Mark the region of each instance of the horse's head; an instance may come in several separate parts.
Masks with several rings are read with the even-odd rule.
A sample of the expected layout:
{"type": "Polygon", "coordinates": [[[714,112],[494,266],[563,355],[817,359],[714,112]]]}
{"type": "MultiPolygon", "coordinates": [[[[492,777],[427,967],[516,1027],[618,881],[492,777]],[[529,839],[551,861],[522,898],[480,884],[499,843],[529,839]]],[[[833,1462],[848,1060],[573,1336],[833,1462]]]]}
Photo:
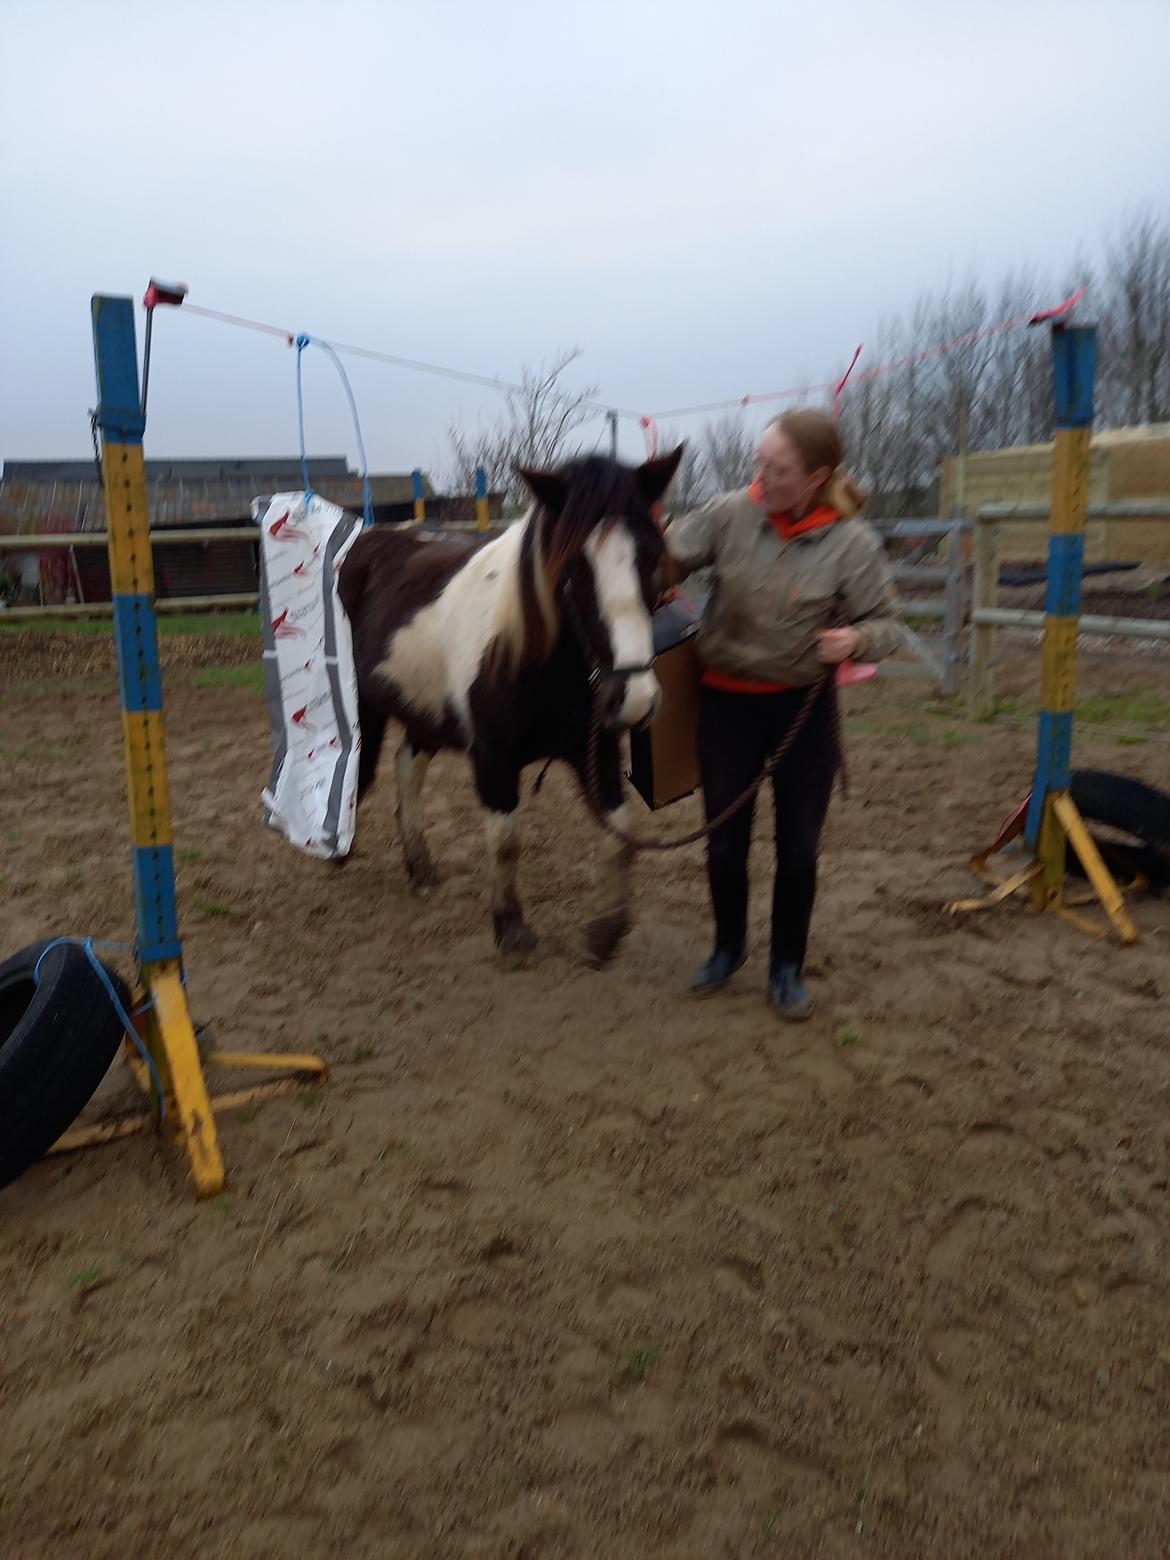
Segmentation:
{"type": "Polygon", "coordinates": [[[611,728],[639,727],[652,719],[660,704],[660,690],[653,669],[652,611],[657,593],[657,574],[664,550],[661,531],[652,511],[673,478],[682,454],[682,445],[671,453],[635,468],[598,455],[576,459],[553,471],[519,470],[539,504],[534,519],[550,630],[571,633],[582,653],[590,676],[602,689],[604,719],[611,728]]]}

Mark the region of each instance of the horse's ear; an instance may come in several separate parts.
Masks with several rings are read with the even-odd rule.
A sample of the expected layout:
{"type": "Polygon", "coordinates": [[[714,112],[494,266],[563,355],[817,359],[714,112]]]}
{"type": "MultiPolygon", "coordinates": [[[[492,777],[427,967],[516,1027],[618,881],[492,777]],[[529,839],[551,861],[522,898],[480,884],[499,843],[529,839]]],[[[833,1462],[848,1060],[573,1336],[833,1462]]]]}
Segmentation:
{"type": "Polygon", "coordinates": [[[665,493],[679,466],[685,446],[681,444],[671,453],[646,462],[637,471],[636,476],[639,488],[650,505],[657,502],[665,493]]]}
{"type": "Polygon", "coordinates": [[[556,515],[565,506],[566,490],[564,482],[560,475],[552,471],[532,469],[518,466],[516,470],[519,477],[525,482],[540,504],[556,515]]]}

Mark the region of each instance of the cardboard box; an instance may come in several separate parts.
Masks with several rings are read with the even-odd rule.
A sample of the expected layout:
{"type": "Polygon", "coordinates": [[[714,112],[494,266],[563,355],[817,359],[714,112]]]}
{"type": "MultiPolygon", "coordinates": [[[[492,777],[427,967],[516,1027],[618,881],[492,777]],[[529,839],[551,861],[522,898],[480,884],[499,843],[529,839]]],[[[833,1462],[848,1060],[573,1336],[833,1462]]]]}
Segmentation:
{"type": "Polygon", "coordinates": [[[629,780],[652,811],[692,794],[699,786],[697,738],[701,666],[695,642],[701,616],[701,605],[695,602],[676,600],[659,609],[654,618],[655,671],[662,690],[662,707],[647,730],[631,733],[629,780]]]}

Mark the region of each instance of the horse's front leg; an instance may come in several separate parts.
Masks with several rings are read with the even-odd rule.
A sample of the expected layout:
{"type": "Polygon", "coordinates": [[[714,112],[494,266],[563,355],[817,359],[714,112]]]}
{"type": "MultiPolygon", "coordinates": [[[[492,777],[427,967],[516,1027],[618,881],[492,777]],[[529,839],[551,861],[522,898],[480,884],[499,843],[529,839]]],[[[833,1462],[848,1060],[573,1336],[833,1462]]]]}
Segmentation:
{"type": "MultiPolygon", "coordinates": [[[[634,848],[607,831],[603,836],[599,910],[584,926],[586,959],[598,969],[612,960],[632,926],[632,870],[635,853],[634,848]]],[[[608,821],[625,832],[630,830],[629,810],[625,804],[621,775],[619,739],[611,732],[601,732],[598,745],[598,777],[601,803],[608,821]]],[[[579,769],[583,784],[587,785],[585,760],[579,769]]]]}
{"type": "Polygon", "coordinates": [[[486,838],[492,870],[492,912],[495,940],[499,949],[507,953],[528,954],[537,947],[537,938],[526,922],[516,889],[516,882],[521,842],[518,816],[520,775],[518,769],[498,762],[484,763],[474,760],[477,793],[486,812],[486,838]]]}
{"type": "Polygon", "coordinates": [[[423,824],[423,788],[432,755],[415,747],[407,736],[399,748],[396,761],[398,788],[397,819],[408,879],[415,892],[425,897],[441,880],[426,841],[423,824]]]}

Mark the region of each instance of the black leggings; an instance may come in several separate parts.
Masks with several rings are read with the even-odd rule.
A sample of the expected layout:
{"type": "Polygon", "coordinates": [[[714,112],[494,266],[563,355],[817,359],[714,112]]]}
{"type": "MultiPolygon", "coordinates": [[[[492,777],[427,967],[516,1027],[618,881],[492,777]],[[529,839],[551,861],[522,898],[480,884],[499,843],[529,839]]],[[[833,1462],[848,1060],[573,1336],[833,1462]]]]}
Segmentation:
{"type": "MultiPolygon", "coordinates": [[[[816,889],[817,857],[837,764],[834,724],[835,687],[825,686],[793,746],[772,777],[775,808],[776,875],[773,896],[771,969],[781,964],[803,965],[816,889]]],[[[808,690],[800,689],[773,694],[740,694],[702,688],[699,724],[699,758],[707,821],[717,815],[750,785],[795,718],[808,690]]],[[[715,948],[737,953],[746,945],[748,897],[748,862],[754,811],[754,798],[708,837],[708,870],[715,921],[715,948]]]]}

